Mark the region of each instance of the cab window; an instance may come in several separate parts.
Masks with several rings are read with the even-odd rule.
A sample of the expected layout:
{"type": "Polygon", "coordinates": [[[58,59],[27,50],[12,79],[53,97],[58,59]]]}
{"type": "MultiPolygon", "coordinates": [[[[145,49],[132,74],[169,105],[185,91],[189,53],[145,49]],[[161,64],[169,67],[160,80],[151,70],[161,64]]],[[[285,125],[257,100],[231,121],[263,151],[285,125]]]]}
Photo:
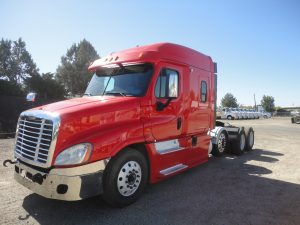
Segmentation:
{"type": "Polygon", "coordinates": [[[177,71],[171,69],[167,69],[165,68],[163,69],[162,69],[156,83],[155,90],[155,96],[158,98],[176,98],[178,97],[179,89],[179,75],[177,71]]]}

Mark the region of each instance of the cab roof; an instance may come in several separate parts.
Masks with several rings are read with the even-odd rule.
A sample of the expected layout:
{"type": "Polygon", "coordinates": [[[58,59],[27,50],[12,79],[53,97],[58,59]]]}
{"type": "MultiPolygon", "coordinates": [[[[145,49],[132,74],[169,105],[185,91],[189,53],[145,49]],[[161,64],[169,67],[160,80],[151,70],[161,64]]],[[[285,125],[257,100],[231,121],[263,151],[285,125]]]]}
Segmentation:
{"type": "Polygon", "coordinates": [[[153,44],[144,46],[139,46],[121,51],[112,53],[109,55],[93,62],[89,67],[89,71],[94,71],[98,68],[106,65],[122,63],[131,62],[151,62],[160,60],[163,61],[171,61],[177,63],[199,68],[205,70],[214,72],[214,68],[212,60],[210,57],[205,55],[190,48],[183,46],[171,43],[157,43],[153,44]]]}

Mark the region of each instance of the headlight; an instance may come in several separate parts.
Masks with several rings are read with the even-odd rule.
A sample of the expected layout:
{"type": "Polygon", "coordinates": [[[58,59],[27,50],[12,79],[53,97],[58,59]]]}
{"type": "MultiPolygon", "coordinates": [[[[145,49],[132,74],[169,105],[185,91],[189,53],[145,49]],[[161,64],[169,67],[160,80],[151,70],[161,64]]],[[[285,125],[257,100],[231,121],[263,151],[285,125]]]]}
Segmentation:
{"type": "Polygon", "coordinates": [[[93,148],[92,144],[88,143],[80,143],[82,144],[78,144],[66,149],[59,154],[56,159],[54,164],[57,165],[72,165],[81,164],[87,162],[89,159],[93,148]]]}

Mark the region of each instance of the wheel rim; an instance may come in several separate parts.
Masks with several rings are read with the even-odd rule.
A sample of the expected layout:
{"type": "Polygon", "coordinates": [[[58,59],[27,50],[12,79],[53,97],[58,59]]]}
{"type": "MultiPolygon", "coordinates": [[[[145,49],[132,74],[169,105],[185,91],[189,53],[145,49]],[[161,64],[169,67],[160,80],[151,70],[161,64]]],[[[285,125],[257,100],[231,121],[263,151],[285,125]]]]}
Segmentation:
{"type": "Polygon", "coordinates": [[[227,143],[226,139],[226,135],[223,133],[221,133],[218,140],[218,146],[219,152],[222,152],[220,153],[224,152],[226,145],[226,141],[227,143]]]}
{"type": "Polygon", "coordinates": [[[245,147],[245,136],[243,133],[240,138],[240,149],[243,151],[245,147]]]}
{"type": "Polygon", "coordinates": [[[130,162],[126,162],[120,170],[117,180],[117,185],[119,193],[123,196],[129,196],[136,192],[141,182],[141,181],[142,176],[141,167],[138,162],[134,161],[128,161],[130,162]]]}
{"type": "Polygon", "coordinates": [[[250,131],[248,139],[249,143],[248,143],[250,147],[252,147],[254,143],[254,134],[255,133],[251,132],[250,131]]]}

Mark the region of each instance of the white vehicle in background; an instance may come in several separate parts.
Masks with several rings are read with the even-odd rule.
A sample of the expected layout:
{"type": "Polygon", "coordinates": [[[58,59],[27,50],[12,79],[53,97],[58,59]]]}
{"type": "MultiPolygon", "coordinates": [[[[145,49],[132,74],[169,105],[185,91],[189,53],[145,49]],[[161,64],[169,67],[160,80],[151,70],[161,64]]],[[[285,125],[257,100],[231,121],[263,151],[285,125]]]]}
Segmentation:
{"type": "Polygon", "coordinates": [[[271,113],[265,111],[261,111],[261,117],[266,119],[271,118],[271,113]]]}
{"type": "Polygon", "coordinates": [[[253,111],[250,109],[246,109],[246,110],[248,113],[248,118],[251,119],[255,119],[255,115],[253,111]]]}
{"type": "Polygon", "coordinates": [[[232,110],[232,108],[223,108],[221,112],[221,119],[226,119],[231,120],[238,119],[238,116],[236,111],[232,110]]]}
{"type": "Polygon", "coordinates": [[[246,114],[245,113],[241,108],[237,108],[237,109],[239,116],[240,119],[245,119],[246,118],[246,114]]]}
{"type": "Polygon", "coordinates": [[[246,115],[244,111],[240,108],[237,109],[239,113],[239,118],[241,119],[245,119],[246,117],[246,115]]]}
{"type": "Polygon", "coordinates": [[[254,113],[255,119],[259,119],[260,117],[260,113],[257,111],[253,109],[252,112],[254,113]]]}
{"type": "Polygon", "coordinates": [[[244,119],[249,119],[249,113],[245,110],[247,109],[241,109],[242,112],[244,116],[244,119]]]}
{"type": "Polygon", "coordinates": [[[241,119],[242,118],[240,113],[237,108],[231,108],[231,111],[233,115],[235,115],[234,119],[241,119]]]}

